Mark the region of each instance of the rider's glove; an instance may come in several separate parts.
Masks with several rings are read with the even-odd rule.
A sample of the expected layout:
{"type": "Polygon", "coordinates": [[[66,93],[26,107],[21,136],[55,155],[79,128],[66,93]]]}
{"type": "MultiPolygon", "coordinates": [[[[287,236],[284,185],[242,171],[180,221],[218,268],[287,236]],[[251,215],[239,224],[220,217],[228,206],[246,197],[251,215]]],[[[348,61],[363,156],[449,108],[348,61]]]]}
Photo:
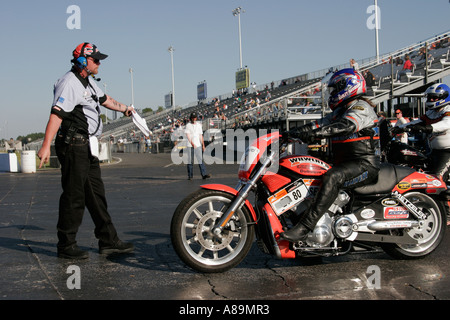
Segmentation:
{"type": "Polygon", "coordinates": [[[432,126],[430,125],[416,124],[409,127],[412,133],[424,133],[428,134],[432,132],[433,130],[432,126]]]}
{"type": "Polygon", "coordinates": [[[315,140],[312,134],[311,130],[305,131],[298,130],[294,130],[289,132],[289,136],[291,137],[300,139],[302,142],[306,143],[310,143],[315,140]]]}
{"type": "Polygon", "coordinates": [[[393,134],[395,135],[400,134],[404,132],[405,132],[405,128],[398,127],[394,127],[391,129],[393,134]]]}

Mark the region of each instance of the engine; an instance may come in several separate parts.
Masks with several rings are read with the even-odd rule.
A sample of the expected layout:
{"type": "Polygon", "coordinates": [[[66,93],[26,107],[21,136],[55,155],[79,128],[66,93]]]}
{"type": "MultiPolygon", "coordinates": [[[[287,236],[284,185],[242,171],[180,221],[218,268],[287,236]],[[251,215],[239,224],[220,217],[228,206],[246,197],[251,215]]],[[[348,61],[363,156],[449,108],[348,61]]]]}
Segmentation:
{"type": "Polygon", "coordinates": [[[306,242],[309,246],[314,247],[320,247],[327,246],[334,240],[334,236],[332,228],[332,219],[327,212],[321,218],[316,225],[314,229],[308,236],[306,242]]]}
{"type": "Polygon", "coordinates": [[[338,216],[343,213],[343,207],[351,200],[347,192],[341,191],[336,199],[329,209],[328,212],[323,215],[316,225],[313,231],[308,236],[306,242],[309,246],[317,248],[327,246],[334,240],[336,235],[340,238],[348,238],[352,233],[352,228],[353,220],[346,216],[341,216],[334,220],[333,217],[338,216]]]}

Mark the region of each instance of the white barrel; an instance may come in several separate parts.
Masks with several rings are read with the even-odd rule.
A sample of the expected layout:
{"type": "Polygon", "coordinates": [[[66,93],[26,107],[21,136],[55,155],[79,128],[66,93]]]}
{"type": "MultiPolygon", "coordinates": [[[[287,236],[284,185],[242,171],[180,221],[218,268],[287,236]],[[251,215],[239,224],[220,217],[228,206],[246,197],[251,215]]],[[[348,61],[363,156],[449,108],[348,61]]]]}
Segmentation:
{"type": "Polygon", "coordinates": [[[35,173],[36,171],[36,151],[34,150],[28,150],[26,151],[22,151],[21,156],[21,171],[24,173],[35,173]]]}

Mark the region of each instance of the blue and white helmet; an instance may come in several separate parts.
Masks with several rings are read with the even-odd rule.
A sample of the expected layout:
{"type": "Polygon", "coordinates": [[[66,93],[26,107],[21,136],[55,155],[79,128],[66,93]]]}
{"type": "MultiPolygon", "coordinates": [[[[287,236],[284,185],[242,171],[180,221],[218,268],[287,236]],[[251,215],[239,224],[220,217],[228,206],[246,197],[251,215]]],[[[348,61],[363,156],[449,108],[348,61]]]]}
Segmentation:
{"type": "Polygon", "coordinates": [[[445,84],[435,84],[431,86],[425,91],[426,103],[426,107],[429,109],[435,109],[440,108],[450,103],[450,88],[445,84]]]}
{"type": "Polygon", "coordinates": [[[328,99],[328,105],[332,111],[334,110],[343,104],[362,95],[366,93],[366,83],[364,77],[357,71],[352,68],[346,68],[348,69],[343,69],[334,73],[328,83],[328,91],[330,91],[330,95],[328,99]]]}

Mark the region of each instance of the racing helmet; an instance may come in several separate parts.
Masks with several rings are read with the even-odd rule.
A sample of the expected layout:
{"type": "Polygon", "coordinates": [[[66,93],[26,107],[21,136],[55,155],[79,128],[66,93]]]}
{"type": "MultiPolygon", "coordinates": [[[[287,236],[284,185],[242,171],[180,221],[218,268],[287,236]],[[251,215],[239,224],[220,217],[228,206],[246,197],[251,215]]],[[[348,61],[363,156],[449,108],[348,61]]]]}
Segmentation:
{"type": "Polygon", "coordinates": [[[357,71],[352,68],[348,68],[337,71],[333,74],[328,82],[328,89],[329,93],[328,104],[331,110],[334,110],[342,104],[354,99],[361,95],[366,94],[366,82],[363,76],[357,71]]]}
{"type": "Polygon", "coordinates": [[[429,109],[433,109],[440,108],[450,103],[450,88],[445,84],[435,84],[431,86],[425,91],[426,103],[426,107],[429,109]]]}

